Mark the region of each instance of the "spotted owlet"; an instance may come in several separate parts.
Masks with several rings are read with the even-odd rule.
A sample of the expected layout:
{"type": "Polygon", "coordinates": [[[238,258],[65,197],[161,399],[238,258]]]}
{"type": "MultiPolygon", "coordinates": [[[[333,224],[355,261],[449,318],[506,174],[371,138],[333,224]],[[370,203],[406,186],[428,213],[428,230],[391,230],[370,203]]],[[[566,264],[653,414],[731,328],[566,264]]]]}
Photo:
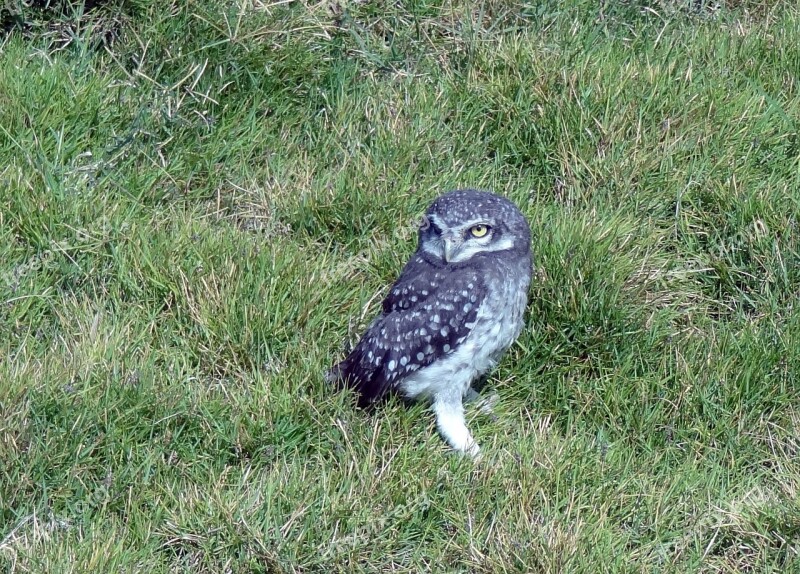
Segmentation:
{"type": "Polygon", "coordinates": [[[452,448],[476,457],[480,450],[465,423],[463,401],[476,395],[473,384],[494,367],[521,332],[532,268],[529,224],[513,202],[492,193],[467,189],[449,192],[436,199],[427,210],[420,225],[418,247],[383,301],[381,311],[346,358],[327,372],[326,379],[352,388],[358,393],[360,406],[368,405],[392,390],[409,399],[425,399],[431,401],[439,432],[452,448]]]}

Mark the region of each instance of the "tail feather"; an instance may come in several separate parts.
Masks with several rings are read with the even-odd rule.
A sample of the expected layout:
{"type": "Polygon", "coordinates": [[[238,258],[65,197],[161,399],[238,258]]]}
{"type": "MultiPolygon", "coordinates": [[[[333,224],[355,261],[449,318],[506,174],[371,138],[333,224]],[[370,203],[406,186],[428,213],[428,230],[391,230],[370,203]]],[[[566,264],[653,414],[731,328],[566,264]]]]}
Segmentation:
{"type": "Polygon", "coordinates": [[[341,363],[338,363],[325,372],[323,376],[326,382],[326,383],[334,385],[341,385],[341,369],[340,367],[341,363]]]}
{"type": "Polygon", "coordinates": [[[358,395],[358,406],[362,408],[367,407],[381,398],[384,394],[385,388],[376,381],[374,376],[365,376],[368,375],[374,375],[374,373],[359,372],[358,369],[353,369],[352,354],[351,356],[337,364],[324,373],[324,377],[327,383],[334,385],[340,390],[347,388],[354,390],[358,395]]]}

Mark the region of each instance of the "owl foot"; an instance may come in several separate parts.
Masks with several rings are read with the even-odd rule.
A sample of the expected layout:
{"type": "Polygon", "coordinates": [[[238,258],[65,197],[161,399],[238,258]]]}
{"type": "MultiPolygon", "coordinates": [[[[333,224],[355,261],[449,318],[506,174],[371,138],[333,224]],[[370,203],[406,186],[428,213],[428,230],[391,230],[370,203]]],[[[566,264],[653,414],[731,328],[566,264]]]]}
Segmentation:
{"type": "Polygon", "coordinates": [[[480,455],[480,449],[466,425],[463,406],[459,397],[437,396],[433,402],[433,409],[436,416],[437,427],[444,440],[455,450],[477,459],[480,455]]]}
{"type": "Polygon", "coordinates": [[[494,407],[499,400],[499,396],[497,393],[493,393],[487,397],[481,397],[481,395],[471,387],[470,387],[465,395],[464,400],[467,403],[474,403],[477,407],[480,413],[489,417],[491,420],[496,422],[498,418],[494,412],[494,407]]]}

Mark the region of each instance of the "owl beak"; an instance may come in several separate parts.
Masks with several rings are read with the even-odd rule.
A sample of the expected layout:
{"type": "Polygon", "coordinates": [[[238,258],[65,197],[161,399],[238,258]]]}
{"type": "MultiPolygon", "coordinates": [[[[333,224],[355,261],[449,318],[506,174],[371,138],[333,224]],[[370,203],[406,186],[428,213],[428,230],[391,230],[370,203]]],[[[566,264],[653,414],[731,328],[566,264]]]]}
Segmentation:
{"type": "Polygon", "coordinates": [[[452,262],[456,256],[461,247],[462,241],[455,237],[444,237],[444,258],[447,263],[452,262]]]}

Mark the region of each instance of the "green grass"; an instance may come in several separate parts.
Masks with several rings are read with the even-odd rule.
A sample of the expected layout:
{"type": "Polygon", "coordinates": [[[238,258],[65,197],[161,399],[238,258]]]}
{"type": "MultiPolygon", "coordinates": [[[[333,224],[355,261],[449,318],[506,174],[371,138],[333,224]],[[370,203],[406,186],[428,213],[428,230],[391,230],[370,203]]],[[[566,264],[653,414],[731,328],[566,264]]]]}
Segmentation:
{"type": "Polygon", "coordinates": [[[67,16],[6,35],[0,45],[0,570],[7,572],[800,572],[800,81],[800,12],[789,3],[646,3],[546,2],[271,3],[197,0],[168,4],[140,1],[114,11],[114,42],[97,42],[99,15],[67,16]],[[487,455],[478,465],[447,452],[424,406],[405,407],[394,400],[372,414],[355,409],[352,396],[327,389],[321,375],[376,313],[381,296],[415,246],[414,220],[437,193],[464,186],[493,189],[517,201],[531,222],[537,268],[525,331],[487,385],[500,396],[496,421],[469,410],[470,426],[487,455]]]}

